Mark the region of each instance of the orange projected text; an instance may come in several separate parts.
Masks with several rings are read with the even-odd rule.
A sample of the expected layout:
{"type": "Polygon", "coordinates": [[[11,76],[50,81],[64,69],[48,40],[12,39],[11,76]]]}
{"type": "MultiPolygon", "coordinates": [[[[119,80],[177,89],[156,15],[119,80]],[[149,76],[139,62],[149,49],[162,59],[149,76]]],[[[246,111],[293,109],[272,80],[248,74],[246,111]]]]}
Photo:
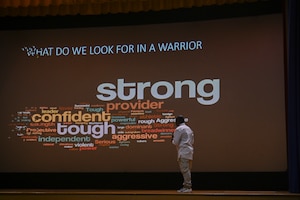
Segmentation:
{"type": "Polygon", "coordinates": [[[109,112],[113,110],[134,110],[139,109],[137,110],[144,109],[161,109],[162,105],[164,102],[163,101],[157,102],[152,102],[149,100],[143,102],[139,100],[140,101],[134,102],[136,103],[131,102],[117,103],[107,103],[106,106],[106,111],[109,112]]]}
{"type": "Polygon", "coordinates": [[[131,139],[135,140],[144,139],[156,139],[158,138],[158,134],[150,134],[146,133],[144,134],[116,134],[112,135],[112,139],[120,141],[125,141],[131,139]]]}
{"type": "Polygon", "coordinates": [[[111,117],[111,114],[109,113],[104,112],[104,111],[100,113],[84,113],[83,115],[82,111],[78,111],[77,113],[71,113],[71,111],[66,111],[61,114],[59,113],[34,114],[31,118],[33,123],[34,122],[38,122],[36,123],[43,122],[99,122],[103,121],[106,122],[110,121],[111,117]]]}

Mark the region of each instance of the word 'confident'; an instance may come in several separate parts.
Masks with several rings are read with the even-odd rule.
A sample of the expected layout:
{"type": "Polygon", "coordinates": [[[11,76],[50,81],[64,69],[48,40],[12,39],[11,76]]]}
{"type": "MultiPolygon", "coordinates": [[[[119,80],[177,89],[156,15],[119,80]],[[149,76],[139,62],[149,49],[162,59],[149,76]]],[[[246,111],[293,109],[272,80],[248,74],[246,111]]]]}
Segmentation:
{"type": "Polygon", "coordinates": [[[100,93],[95,96],[100,100],[105,101],[111,101],[117,98],[127,101],[135,98],[139,100],[144,99],[145,92],[150,92],[151,96],[156,99],[167,99],[173,96],[176,99],[182,99],[182,92],[184,87],[188,87],[188,98],[196,98],[198,102],[203,105],[210,105],[214,104],[219,101],[220,95],[220,79],[206,79],[202,80],[197,84],[192,80],[175,81],[174,84],[167,81],[159,81],[152,84],[151,82],[127,82],[123,79],[117,79],[117,84],[109,83],[102,83],[97,87],[97,91],[100,93]]]}

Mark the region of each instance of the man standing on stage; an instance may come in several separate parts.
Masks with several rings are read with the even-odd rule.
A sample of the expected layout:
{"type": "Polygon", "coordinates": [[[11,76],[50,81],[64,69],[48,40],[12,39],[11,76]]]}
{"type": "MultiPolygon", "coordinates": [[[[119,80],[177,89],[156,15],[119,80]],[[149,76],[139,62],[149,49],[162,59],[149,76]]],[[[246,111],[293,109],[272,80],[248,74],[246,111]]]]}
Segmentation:
{"type": "Polygon", "coordinates": [[[185,124],[185,122],[184,117],[180,115],[176,119],[176,124],[177,128],[175,130],[173,135],[172,142],[176,147],[178,155],[177,159],[179,164],[180,170],[184,179],[183,186],[181,189],[177,190],[177,192],[187,193],[192,192],[191,170],[192,167],[193,153],[194,136],[193,132],[190,127],[185,124]]]}

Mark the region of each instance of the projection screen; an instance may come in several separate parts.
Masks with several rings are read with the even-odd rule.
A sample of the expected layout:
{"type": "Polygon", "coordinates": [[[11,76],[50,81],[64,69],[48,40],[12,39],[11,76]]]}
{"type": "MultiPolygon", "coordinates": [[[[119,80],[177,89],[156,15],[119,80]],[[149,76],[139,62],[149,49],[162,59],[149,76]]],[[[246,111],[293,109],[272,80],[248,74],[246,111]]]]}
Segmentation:
{"type": "Polygon", "coordinates": [[[285,171],[287,167],[286,148],[284,49],[282,18],[280,14],[266,15],[179,23],[83,28],[1,31],[1,69],[1,105],[0,172],[177,172],[176,150],[170,141],[175,127],[174,120],[177,115],[185,115],[187,124],[193,129],[195,136],[195,147],[193,168],[194,172],[285,171]]]}

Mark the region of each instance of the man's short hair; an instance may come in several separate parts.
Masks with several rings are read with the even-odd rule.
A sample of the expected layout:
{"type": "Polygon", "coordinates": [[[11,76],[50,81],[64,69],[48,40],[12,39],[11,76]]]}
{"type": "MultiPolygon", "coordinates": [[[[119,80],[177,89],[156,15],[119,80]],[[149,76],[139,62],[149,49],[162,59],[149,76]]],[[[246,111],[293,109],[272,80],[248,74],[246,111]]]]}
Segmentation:
{"type": "Polygon", "coordinates": [[[184,117],[181,115],[180,115],[176,117],[176,124],[178,125],[185,122],[184,117]]]}

